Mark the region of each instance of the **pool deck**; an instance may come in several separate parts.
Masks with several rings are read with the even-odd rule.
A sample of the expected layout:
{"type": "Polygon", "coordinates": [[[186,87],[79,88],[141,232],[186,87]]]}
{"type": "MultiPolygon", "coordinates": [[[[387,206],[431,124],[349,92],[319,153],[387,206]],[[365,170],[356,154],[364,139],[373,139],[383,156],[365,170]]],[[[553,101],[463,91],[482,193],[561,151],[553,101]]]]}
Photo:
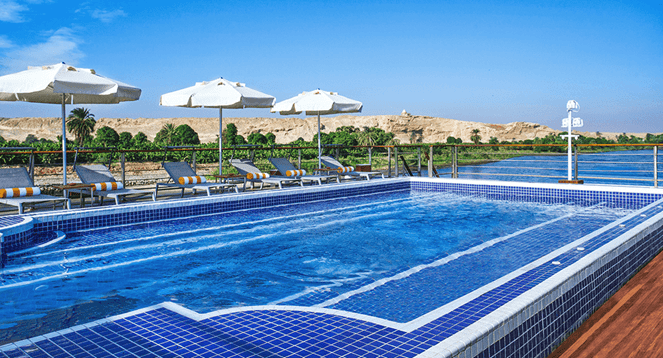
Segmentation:
{"type": "Polygon", "coordinates": [[[548,358],[617,357],[663,357],[663,278],[663,252],[659,254],[603,305],[552,353],[548,358]]]}
{"type": "MultiPolygon", "coordinates": [[[[591,305],[627,279],[634,270],[646,261],[626,261],[630,257],[652,257],[663,241],[663,230],[658,225],[663,219],[663,200],[658,200],[633,213],[576,240],[511,273],[443,306],[410,313],[399,308],[398,303],[411,303],[416,297],[428,295],[434,297],[445,291],[441,266],[465,260],[465,255],[455,255],[452,261],[445,259],[395,274],[394,279],[358,287],[352,295],[329,296],[320,291],[288,305],[241,307],[201,314],[170,302],[0,346],[0,358],[19,357],[282,357],[430,357],[458,355],[462,357],[534,356],[558,343],[567,327],[587,316],[591,305]],[[385,297],[395,297],[390,311],[409,315],[403,318],[379,317],[369,308],[390,303],[385,297]],[[599,293],[593,299],[587,287],[593,287],[599,293]]],[[[571,217],[550,222],[544,233],[549,236],[565,227],[564,220],[576,220],[571,217]]],[[[493,242],[485,251],[505,245],[508,241],[493,242]]],[[[436,186],[443,181],[422,181],[426,185],[436,186]]],[[[524,230],[515,235],[533,235],[537,232],[524,230]]],[[[543,190],[538,184],[525,193],[543,190]]],[[[514,187],[518,194],[524,189],[514,187]]]]}

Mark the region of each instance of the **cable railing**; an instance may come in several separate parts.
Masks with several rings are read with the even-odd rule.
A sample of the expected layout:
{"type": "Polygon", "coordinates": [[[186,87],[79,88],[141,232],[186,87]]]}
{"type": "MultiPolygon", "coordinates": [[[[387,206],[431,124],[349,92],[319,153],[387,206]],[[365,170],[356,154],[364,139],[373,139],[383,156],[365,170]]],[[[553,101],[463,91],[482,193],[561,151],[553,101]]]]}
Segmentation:
{"type": "MultiPolygon", "coordinates": [[[[343,163],[365,171],[382,171],[388,178],[406,175],[435,177],[553,182],[567,178],[568,161],[565,144],[406,144],[380,146],[324,145],[323,153],[335,156],[343,163]]],[[[658,143],[645,144],[607,144],[603,145],[581,144],[573,145],[572,176],[574,180],[602,184],[630,184],[659,186],[658,143]]],[[[125,185],[149,184],[168,178],[167,173],[161,169],[161,162],[165,160],[178,161],[185,160],[191,163],[193,168],[202,175],[218,174],[218,148],[206,148],[188,146],[157,149],[116,149],[102,148],[71,150],[67,151],[68,163],[111,163],[111,171],[117,173],[125,185]]],[[[0,166],[26,166],[37,184],[46,186],[61,184],[62,174],[62,151],[38,151],[30,147],[0,147],[0,166]]],[[[273,145],[269,146],[255,146],[249,149],[237,146],[224,148],[223,174],[233,173],[234,169],[227,163],[231,156],[242,157],[252,154],[259,169],[269,172],[274,170],[268,160],[272,156],[286,157],[299,169],[313,170],[318,165],[316,146],[303,146],[273,145]]],[[[73,173],[73,165],[69,165],[66,172],[73,173]]]]}

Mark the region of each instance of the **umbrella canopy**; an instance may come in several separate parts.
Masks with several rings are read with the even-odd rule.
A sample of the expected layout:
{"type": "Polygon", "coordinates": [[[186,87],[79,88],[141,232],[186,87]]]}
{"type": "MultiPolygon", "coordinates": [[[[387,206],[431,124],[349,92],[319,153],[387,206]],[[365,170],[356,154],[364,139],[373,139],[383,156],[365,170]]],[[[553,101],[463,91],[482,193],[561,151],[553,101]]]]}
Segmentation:
{"type": "Polygon", "coordinates": [[[130,85],[98,75],[93,69],[76,68],[63,63],[48,66],[34,67],[28,67],[28,70],[0,77],[0,101],[22,101],[27,102],[61,104],[62,108],[63,181],[62,183],[67,184],[66,171],[66,117],[65,104],[110,104],[138,100],[141,94],[141,90],[130,85]]]}
{"type": "Polygon", "coordinates": [[[279,102],[272,107],[271,112],[278,112],[282,115],[300,114],[304,112],[308,115],[318,115],[318,131],[319,169],[321,165],[320,159],[321,155],[320,115],[361,112],[363,105],[362,103],[340,95],[335,92],[324,91],[317,89],[316,91],[304,92],[295,97],[279,102]]]}
{"type": "Polygon", "coordinates": [[[222,112],[223,108],[267,108],[272,107],[275,101],[274,97],[247,87],[244,83],[232,82],[222,78],[219,78],[208,82],[198,82],[193,86],[169,93],[163,94],[160,99],[160,105],[165,106],[170,106],[194,108],[208,107],[209,108],[219,108],[219,174],[222,174],[222,112]]]}

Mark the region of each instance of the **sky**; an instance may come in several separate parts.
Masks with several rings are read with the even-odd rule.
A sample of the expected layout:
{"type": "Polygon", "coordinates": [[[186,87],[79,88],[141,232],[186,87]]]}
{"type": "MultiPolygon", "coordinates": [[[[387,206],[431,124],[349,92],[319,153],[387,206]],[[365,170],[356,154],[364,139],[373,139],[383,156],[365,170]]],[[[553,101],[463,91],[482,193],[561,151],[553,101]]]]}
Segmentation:
{"type": "MultiPolygon", "coordinates": [[[[580,103],[580,110],[576,115],[584,120],[583,131],[663,133],[663,4],[659,1],[394,1],[252,1],[92,1],[0,0],[0,75],[21,71],[30,66],[60,63],[94,69],[97,73],[142,88],[141,100],[113,105],[85,105],[99,118],[215,117],[219,110],[159,107],[159,96],[203,81],[223,77],[276,97],[277,102],[319,88],[363,102],[362,115],[395,115],[404,110],[412,114],[488,123],[535,122],[560,130],[568,99],[580,103]]],[[[59,106],[32,103],[0,102],[0,117],[59,117],[59,106]]],[[[224,110],[224,117],[279,117],[265,109],[224,110]]]]}

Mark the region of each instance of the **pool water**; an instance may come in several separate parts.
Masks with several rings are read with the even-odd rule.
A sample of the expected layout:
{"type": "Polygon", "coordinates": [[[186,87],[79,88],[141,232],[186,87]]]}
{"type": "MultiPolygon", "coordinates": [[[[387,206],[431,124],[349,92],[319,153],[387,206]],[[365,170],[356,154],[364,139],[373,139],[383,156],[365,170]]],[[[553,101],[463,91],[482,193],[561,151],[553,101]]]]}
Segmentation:
{"type": "MultiPolygon", "coordinates": [[[[490,200],[447,193],[419,193],[406,190],[357,197],[126,226],[91,230],[68,234],[64,240],[41,249],[10,257],[6,267],[0,274],[0,293],[3,298],[0,308],[0,344],[22,339],[171,300],[201,313],[229,307],[269,304],[304,304],[300,297],[332,286],[335,294],[352,291],[360,286],[477,246],[489,241],[565,216],[578,214],[595,219],[599,227],[631,212],[617,209],[490,200]]],[[[554,240],[537,245],[536,255],[542,255],[564,245],[568,240],[554,240]]],[[[493,277],[500,277],[514,269],[510,266],[490,267],[493,277]]],[[[541,256],[524,259],[530,263],[541,256]]]]}

